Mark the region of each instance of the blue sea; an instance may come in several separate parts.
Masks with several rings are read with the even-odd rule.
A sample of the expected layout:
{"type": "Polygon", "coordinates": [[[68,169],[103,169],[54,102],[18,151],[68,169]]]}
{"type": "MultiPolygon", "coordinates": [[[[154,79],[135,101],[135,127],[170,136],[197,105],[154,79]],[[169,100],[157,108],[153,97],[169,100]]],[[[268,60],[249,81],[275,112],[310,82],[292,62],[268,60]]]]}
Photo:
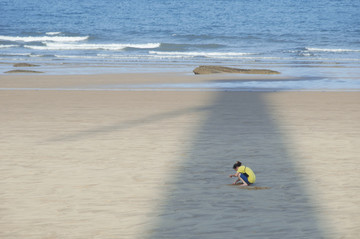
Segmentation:
{"type": "Polygon", "coordinates": [[[180,0],[176,1],[154,0],[88,0],[84,1],[74,0],[49,1],[44,0],[0,0],[0,74],[6,71],[12,63],[25,62],[41,65],[41,69],[50,74],[84,74],[120,72],[159,72],[168,71],[191,72],[197,65],[220,65],[244,68],[265,68],[279,71],[283,74],[298,77],[306,76],[310,77],[350,79],[359,80],[360,52],[360,1],[344,0],[291,1],[287,0],[268,1],[264,0],[180,0]]]}

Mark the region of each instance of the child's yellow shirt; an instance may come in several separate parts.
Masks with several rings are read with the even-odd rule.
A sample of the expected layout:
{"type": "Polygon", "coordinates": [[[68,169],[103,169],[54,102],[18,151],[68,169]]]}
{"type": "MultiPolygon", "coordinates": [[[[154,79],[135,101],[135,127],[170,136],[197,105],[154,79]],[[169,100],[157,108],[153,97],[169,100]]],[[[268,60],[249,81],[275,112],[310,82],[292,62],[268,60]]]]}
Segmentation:
{"type": "Polygon", "coordinates": [[[248,179],[249,183],[254,183],[256,181],[256,177],[254,173],[251,168],[244,166],[240,166],[237,171],[237,172],[242,173],[244,174],[245,172],[248,176],[248,179]]]}

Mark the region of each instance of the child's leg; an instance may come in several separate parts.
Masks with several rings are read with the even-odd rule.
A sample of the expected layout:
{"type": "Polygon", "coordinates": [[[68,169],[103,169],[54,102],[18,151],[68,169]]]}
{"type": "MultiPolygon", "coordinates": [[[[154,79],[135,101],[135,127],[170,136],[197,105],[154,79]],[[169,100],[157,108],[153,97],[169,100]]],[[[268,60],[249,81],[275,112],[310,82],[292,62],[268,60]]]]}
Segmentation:
{"type": "Polygon", "coordinates": [[[239,180],[240,179],[241,180],[245,187],[246,186],[247,186],[251,183],[249,183],[247,178],[244,174],[240,174],[239,180]]]}

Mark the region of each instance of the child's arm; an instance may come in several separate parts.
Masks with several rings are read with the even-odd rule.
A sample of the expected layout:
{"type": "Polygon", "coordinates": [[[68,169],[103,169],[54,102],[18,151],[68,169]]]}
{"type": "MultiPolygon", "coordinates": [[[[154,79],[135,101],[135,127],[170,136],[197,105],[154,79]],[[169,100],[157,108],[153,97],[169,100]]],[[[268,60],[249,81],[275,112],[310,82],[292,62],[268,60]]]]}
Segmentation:
{"type": "Polygon", "coordinates": [[[240,180],[238,179],[237,178],[235,182],[233,182],[234,185],[238,183],[240,180]]]}
{"type": "Polygon", "coordinates": [[[235,174],[229,175],[229,177],[238,177],[234,183],[232,184],[235,184],[240,181],[241,177],[240,179],[240,173],[238,172],[235,174]]]}

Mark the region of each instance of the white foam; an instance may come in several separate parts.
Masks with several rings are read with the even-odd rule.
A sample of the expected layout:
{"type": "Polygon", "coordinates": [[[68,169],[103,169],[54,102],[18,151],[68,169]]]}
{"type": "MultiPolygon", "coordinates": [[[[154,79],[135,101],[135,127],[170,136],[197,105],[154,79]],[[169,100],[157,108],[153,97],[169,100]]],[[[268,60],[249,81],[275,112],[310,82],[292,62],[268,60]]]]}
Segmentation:
{"type": "Polygon", "coordinates": [[[352,49],[335,49],[319,48],[306,48],[306,50],[314,52],[360,52],[360,50],[352,49]]]}
{"type": "Polygon", "coordinates": [[[91,56],[77,55],[55,55],[55,57],[60,58],[78,59],[94,59],[99,58],[95,56],[91,56]]]}
{"type": "Polygon", "coordinates": [[[0,35],[0,40],[8,41],[12,41],[31,42],[42,42],[46,41],[57,42],[75,42],[87,40],[90,37],[88,36],[77,37],[63,36],[37,36],[39,37],[31,36],[24,37],[16,36],[4,36],[0,35]]]}
{"type": "Polygon", "coordinates": [[[167,52],[153,51],[148,52],[151,54],[169,56],[175,56],[194,57],[198,56],[209,57],[214,57],[219,58],[223,57],[228,58],[250,55],[252,55],[255,53],[250,53],[230,52],[167,52]]]}
{"type": "Polygon", "coordinates": [[[11,56],[29,56],[32,54],[30,53],[2,53],[4,54],[0,54],[0,55],[11,56]]]}
{"type": "Polygon", "coordinates": [[[133,55],[115,54],[97,54],[97,57],[99,58],[122,59],[168,59],[185,58],[182,56],[175,56],[177,55],[171,56],[153,55],[133,55]]]}
{"type": "Polygon", "coordinates": [[[102,59],[100,60],[108,59],[112,59],[131,60],[149,59],[151,59],[163,58],[161,56],[157,56],[141,55],[121,55],[103,54],[98,54],[93,56],[77,55],[55,55],[55,57],[60,58],[79,59],[102,59]]]}
{"type": "Polygon", "coordinates": [[[0,45],[0,48],[6,48],[17,47],[17,45],[0,45]]]}
{"type": "Polygon", "coordinates": [[[134,48],[145,49],[156,48],[160,46],[160,43],[156,43],[136,44],[78,44],[60,43],[56,43],[44,42],[45,46],[39,46],[25,45],[24,47],[37,50],[114,50],[114,51],[118,50],[122,50],[126,48],[134,48]]]}
{"type": "Polygon", "coordinates": [[[30,53],[29,57],[44,57],[45,55],[31,54],[30,53]]]}
{"type": "Polygon", "coordinates": [[[61,34],[61,32],[46,32],[46,35],[57,35],[61,34]]]}
{"type": "Polygon", "coordinates": [[[20,56],[29,56],[32,54],[30,53],[11,53],[7,55],[20,56]]]}

